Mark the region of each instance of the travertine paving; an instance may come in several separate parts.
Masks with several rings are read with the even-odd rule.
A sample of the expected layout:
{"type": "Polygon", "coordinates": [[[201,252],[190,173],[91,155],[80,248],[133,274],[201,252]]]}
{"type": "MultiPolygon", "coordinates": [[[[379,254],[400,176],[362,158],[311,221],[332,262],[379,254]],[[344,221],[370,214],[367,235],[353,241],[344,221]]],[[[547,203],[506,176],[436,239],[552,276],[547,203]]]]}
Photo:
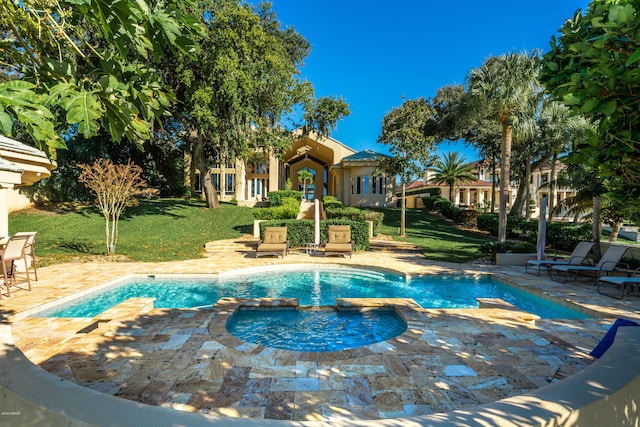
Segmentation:
{"type": "Polygon", "coordinates": [[[296,251],[284,259],[266,258],[255,259],[252,250],[256,242],[240,240],[207,245],[208,258],[172,263],[107,263],[58,265],[39,269],[39,281],[33,283],[33,291],[17,290],[0,302],[4,320],[11,321],[15,344],[36,364],[61,378],[126,399],[183,410],[237,417],[296,420],[381,419],[452,411],[527,392],[570,376],[593,361],[587,354],[595,346],[615,317],[640,318],[640,297],[634,294],[620,301],[598,295],[591,283],[560,284],[524,273],[524,268],[434,263],[424,259],[420,254],[404,247],[400,251],[378,250],[355,254],[352,259],[320,257],[296,251]],[[532,292],[559,298],[602,317],[580,320],[546,319],[532,320],[532,316],[499,307],[471,310],[428,310],[398,301],[409,324],[407,333],[388,341],[341,352],[316,353],[279,350],[246,343],[228,334],[224,326],[227,318],[239,304],[271,304],[265,301],[222,300],[211,309],[191,310],[153,309],[145,299],[131,300],[95,319],[61,319],[26,317],[30,310],[39,305],[91,287],[126,274],[211,274],[249,266],[327,263],[391,268],[408,274],[493,273],[532,292]]]}

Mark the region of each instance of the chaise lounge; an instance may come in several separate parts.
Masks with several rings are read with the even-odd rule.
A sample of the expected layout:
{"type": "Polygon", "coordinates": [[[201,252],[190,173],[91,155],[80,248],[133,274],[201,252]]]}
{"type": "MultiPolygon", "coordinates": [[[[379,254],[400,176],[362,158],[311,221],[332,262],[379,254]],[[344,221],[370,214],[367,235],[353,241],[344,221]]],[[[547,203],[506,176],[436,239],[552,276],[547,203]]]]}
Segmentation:
{"type": "Polygon", "coordinates": [[[551,266],[560,265],[580,265],[584,263],[588,255],[593,248],[594,244],[593,242],[579,242],[575,247],[569,257],[564,259],[554,259],[532,260],[527,261],[525,268],[525,271],[530,274],[540,275],[541,268],[549,269],[551,266]]]}
{"type": "Polygon", "coordinates": [[[256,251],[256,258],[263,256],[279,256],[283,257],[289,252],[289,241],[287,238],[287,227],[265,227],[263,240],[260,241],[256,251]]]}
{"type": "Polygon", "coordinates": [[[573,273],[576,280],[579,273],[594,273],[596,280],[597,280],[613,271],[620,262],[628,247],[615,245],[608,248],[595,266],[577,265],[561,265],[551,266],[549,273],[552,278],[553,278],[552,272],[563,276],[565,283],[568,279],[569,273],[573,273]]]}
{"type": "Polygon", "coordinates": [[[325,256],[336,255],[346,255],[348,254],[351,259],[354,248],[354,243],[351,237],[351,229],[349,225],[329,225],[327,233],[328,235],[328,240],[323,251],[325,256]]]}
{"type": "Polygon", "coordinates": [[[635,288],[640,288],[640,276],[637,275],[640,273],[640,268],[638,268],[632,272],[629,272],[627,276],[605,276],[600,278],[597,282],[597,289],[598,293],[615,298],[620,299],[624,298],[625,292],[630,293],[635,288]],[[620,297],[611,293],[603,291],[604,285],[611,285],[620,291],[620,297]]]}

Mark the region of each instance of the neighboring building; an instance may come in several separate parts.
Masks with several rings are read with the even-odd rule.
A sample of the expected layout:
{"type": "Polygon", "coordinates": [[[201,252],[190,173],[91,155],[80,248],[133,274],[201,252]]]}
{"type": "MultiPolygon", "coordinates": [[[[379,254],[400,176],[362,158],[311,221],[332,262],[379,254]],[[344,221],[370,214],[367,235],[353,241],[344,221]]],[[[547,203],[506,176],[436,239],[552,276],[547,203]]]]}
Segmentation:
{"type": "MultiPolygon", "coordinates": [[[[499,164],[494,175],[491,171],[490,163],[486,161],[472,162],[472,170],[478,179],[473,182],[456,185],[452,202],[457,206],[463,208],[489,210],[491,206],[492,194],[492,188],[494,181],[496,190],[494,208],[498,210],[500,201],[499,182],[500,171],[499,164]]],[[[551,166],[549,162],[531,171],[530,179],[531,199],[534,203],[530,203],[532,210],[532,217],[538,217],[543,196],[549,197],[550,188],[548,185],[551,173],[551,166]]],[[[442,184],[437,184],[430,182],[436,171],[430,168],[426,172],[423,181],[416,181],[410,185],[412,195],[407,197],[407,206],[422,207],[422,197],[431,193],[433,189],[439,189],[443,198],[449,199],[449,186],[442,184]],[[421,182],[421,186],[415,184],[421,182]]],[[[558,205],[568,198],[575,195],[575,189],[557,186],[554,190],[554,206],[558,205]]],[[[508,194],[507,207],[511,206],[517,194],[518,186],[516,182],[511,182],[508,188],[508,194]]],[[[566,165],[559,160],[556,164],[556,176],[566,169],[566,165]]],[[[556,213],[555,217],[560,218],[564,215],[564,211],[556,213]]]]}
{"type": "MultiPolygon", "coordinates": [[[[307,199],[321,199],[324,195],[335,196],[344,204],[350,206],[375,207],[389,207],[394,205],[393,192],[395,185],[395,178],[376,174],[377,158],[383,155],[370,150],[357,152],[335,139],[312,133],[296,139],[280,160],[273,156],[249,169],[244,161],[236,160],[225,164],[218,164],[213,169],[213,182],[221,200],[225,201],[236,200],[239,205],[254,206],[267,199],[269,192],[284,188],[286,181],[290,180],[294,189],[303,190],[303,183],[298,181],[298,171],[309,170],[314,178],[312,183],[307,185],[307,199]]],[[[198,181],[197,190],[202,187],[198,181]]]]}
{"type": "Polygon", "coordinates": [[[55,163],[51,162],[43,151],[6,137],[0,134],[0,237],[8,237],[8,212],[30,206],[31,200],[20,192],[16,187],[30,186],[41,179],[49,177],[52,170],[56,167],[55,163]]]}

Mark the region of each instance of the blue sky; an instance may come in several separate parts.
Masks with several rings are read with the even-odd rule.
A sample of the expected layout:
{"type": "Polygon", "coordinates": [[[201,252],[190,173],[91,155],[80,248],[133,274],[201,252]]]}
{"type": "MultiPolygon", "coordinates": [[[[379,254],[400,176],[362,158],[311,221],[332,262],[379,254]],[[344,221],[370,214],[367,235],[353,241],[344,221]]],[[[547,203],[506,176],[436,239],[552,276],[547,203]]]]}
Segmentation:
{"type": "MultiPolygon", "coordinates": [[[[402,98],[433,97],[439,87],[450,84],[463,84],[470,69],[481,66],[488,57],[514,51],[548,50],[551,36],[556,34],[567,18],[572,17],[577,9],[585,9],[590,2],[583,0],[538,0],[534,1],[492,0],[483,1],[375,0],[272,0],[274,10],[283,26],[292,26],[312,44],[312,51],[302,70],[303,77],[315,84],[316,96],[342,96],[350,105],[351,115],[339,123],[332,136],[357,151],[369,149],[385,153],[385,147],[377,142],[384,114],[402,104],[402,98]]],[[[461,151],[469,161],[477,159],[477,153],[461,144],[441,147],[440,151],[461,151]]]]}

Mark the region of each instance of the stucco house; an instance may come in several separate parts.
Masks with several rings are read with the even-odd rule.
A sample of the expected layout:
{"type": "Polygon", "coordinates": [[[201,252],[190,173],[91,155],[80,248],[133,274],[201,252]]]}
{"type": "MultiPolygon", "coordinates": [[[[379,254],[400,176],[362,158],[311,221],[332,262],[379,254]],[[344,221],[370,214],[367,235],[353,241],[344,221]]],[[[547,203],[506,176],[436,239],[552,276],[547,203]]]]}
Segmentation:
{"type": "MultiPolygon", "coordinates": [[[[472,182],[456,185],[452,202],[458,207],[474,209],[489,209],[491,205],[493,186],[495,181],[495,209],[499,208],[500,199],[499,186],[500,169],[498,165],[494,174],[491,170],[489,162],[483,160],[471,163],[473,173],[478,179],[472,182]]],[[[531,203],[532,217],[538,217],[543,196],[553,197],[555,206],[559,205],[566,199],[575,195],[575,190],[567,187],[554,187],[552,196],[548,193],[552,190],[548,184],[551,178],[551,163],[546,163],[532,170],[530,178],[531,198],[536,204],[531,203]]],[[[431,193],[433,189],[439,189],[442,197],[449,199],[449,186],[442,184],[436,184],[431,181],[435,173],[435,169],[428,169],[425,173],[423,180],[419,181],[422,185],[412,184],[412,195],[407,198],[407,206],[421,208],[421,197],[431,193]]],[[[511,206],[517,194],[518,188],[518,182],[509,182],[507,206],[511,206]]],[[[566,168],[566,165],[559,160],[556,164],[556,175],[566,168]]],[[[561,211],[554,214],[559,220],[565,212],[561,211]]]]}
{"type": "MultiPolygon", "coordinates": [[[[281,158],[271,156],[261,164],[248,166],[244,161],[237,159],[226,164],[217,164],[212,170],[212,179],[221,201],[236,200],[240,206],[254,206],[266,200],[270,191],[283,189],[287,180],[291,180],[292,188],[302,190],[304,184],[298,181],[298,171],[307,170],[312,174],[313,180],[307,187],[307,199],[320,199],[324,196],[336,196],[344,205],[366,207],[389,207],[394,205],[395,177],[376,173],[377,159],[384,154],[369,150],[357,152],[336,139],[313,133],[299,136],[281,158]]],[[[197,182],[196,189],[201,188],[201,182],[197,182]]],[[[201,180],[200,173],[196,179],[201,180]]]]}

